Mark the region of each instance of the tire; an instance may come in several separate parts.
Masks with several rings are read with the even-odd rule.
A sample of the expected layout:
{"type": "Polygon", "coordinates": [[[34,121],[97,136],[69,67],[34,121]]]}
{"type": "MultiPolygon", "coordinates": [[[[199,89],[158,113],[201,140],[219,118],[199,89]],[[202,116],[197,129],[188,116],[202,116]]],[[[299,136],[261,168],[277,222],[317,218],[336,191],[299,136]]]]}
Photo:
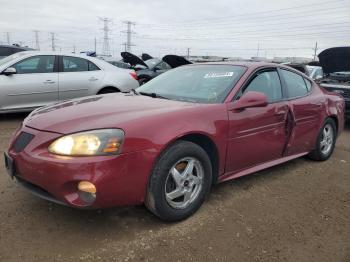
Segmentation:
{"type": "Polygon", "coordinates": [[[146,78],[140,78],[138,81],[140,86],[148,82],[150,80],[146,78]]]}
{"type": "Polygon", "coordinates": [[[171,146],[162,153],[151,175],[148,186],[145,204],[148,209],[162,220],[172,222],[186,219],[198,210],[204,201],[210,190],[212,182],[212,169],[211,162],[206,152],[199,145],[186,141],[178,141],[171,146]],[[186,178],[186,170],[190,170],[193,164],[193,171],[189,172],[186,178]]]}
{"type": "Polygon", "coordinates": [[[113,88],[105,88],[101,90],[98,92],[98,95],[102,94],[106,94],[119,92],[117,89],[113,88]]]}
{"type": "Polygon", "coordinates": [[[332,154],[334,150],[336,142],[337,135],[337,131],[336,124],[334,120],[330,118],[327,118],[319,132],[316,143],[315,148],[309,155],[310,158],[317,161],[324,161],[328,159],[332,154]]]}

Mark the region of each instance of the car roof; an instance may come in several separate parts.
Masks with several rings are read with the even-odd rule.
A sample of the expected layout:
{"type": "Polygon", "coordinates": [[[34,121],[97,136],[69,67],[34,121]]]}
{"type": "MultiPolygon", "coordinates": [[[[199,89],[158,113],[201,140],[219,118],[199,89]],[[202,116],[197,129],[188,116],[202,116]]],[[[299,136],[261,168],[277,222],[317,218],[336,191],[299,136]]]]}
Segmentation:
{"type": "Polygon", "coordinates": [[[32,51],[24,51],[21,53],[28,55],[55,55],[68,56],[77,57],[88,58],[88,59],[92,57],[82,54],[77,54],[66,52],[48,51],[40,51],[34,50],[32,51]]]}
{"type": "Polygon", "coordinates": [[[226,61],[228,62],[214,62],[196,63],[185,66],[207,65],[223,65],[242,66],[254,69],[254,68],[267,67],[280,67],[282,68],[291,69],[288,65],[284,65],[275,63],[262,62],[244,61],[240,61],[232,62],[226,61]]]}

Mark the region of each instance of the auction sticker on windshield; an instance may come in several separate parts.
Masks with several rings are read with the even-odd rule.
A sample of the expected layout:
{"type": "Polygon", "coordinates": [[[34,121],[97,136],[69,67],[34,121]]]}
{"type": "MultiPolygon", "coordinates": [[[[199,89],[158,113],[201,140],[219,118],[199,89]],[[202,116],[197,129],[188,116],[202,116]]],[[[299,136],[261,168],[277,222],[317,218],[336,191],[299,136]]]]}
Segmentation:
{"type": "Polygon", "coordinates": [[[204,75],[204,78],[215,78],[228,77],[232,77],[234,74],[234,72],[214,72],[216,73],[212,72],[214,73],[208,73],[204,75]]]}

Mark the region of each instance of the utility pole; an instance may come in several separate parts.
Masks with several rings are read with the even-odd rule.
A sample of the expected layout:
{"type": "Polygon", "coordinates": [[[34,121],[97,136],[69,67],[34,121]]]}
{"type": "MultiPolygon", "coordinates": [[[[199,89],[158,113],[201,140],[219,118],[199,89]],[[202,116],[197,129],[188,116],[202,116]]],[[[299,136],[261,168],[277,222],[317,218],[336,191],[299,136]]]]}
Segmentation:
{"type": "Polygon", "coordinates": [[[10,45],[10,32],[7,32],[5,33],[6,35],[7,44],[10,45]]]}
{"type": "Polygon", "coordinates": [[[51,38],[51,45],[52,51],[55,51],[56,49],[55,40],[56,42],[55,33],[54,32],[50,32],[51,38]]]}
{"type": "Polygon", "coordinates": [[[131,38],[132,34],[134,34],[136,33],[132,31],[132,26],[135,26],[136,24],[135,22],[129,21],[123,21],[123,23],[127,25],[127,29],[126,31],[122,31],[122,33],[125,33],[127,37],[126,42],[122,44],[125,46],[125,51],[130,52],[131,52],[131,47],[134,46],[135,46],[132,42],[131,38]]]}
{"type": "Polygon", "coordinates": [[[318,44],[316,41],[315,46],[314,50],[313,48],[314,51],[313,60],[316,61],[317,52],[319,48],[318,49],[318,44]]]}
{"type": "Polygon", "coordinates": [[[96,55],[97,49],[97,40],[95,36],[94,41],[94,49],[96,55]]]}
{"type": "Polygon", "coordinates": [[[40,50],[39,37],[39,31],[38,30],[34,30],[35,42],[35,48],[36,50],[40,50]]]}
{"type": "Polygon", "coordinates": [[[73,52],[75,55],[76,51],[76,47],[77,46],[73,45],[73,52]]]}
{"type": "Polygon", "coordinates": [[[187,48],[187,59],[191,58],[190,57],[190,48],[187,48]]]}
{"type": "Polygon", "coordinates": [[[257,48],[257,53],[256,57],[259,57],[260,46],[259,42],[257,48]]]}
{"type": "Polygon", "coordinates": [[[103,42],[102,54],[105,56],[110,56],[111,54],[109,42],[110,38],[109,37],[109,31],[110,33],[109,25],[112,21],[111,19],[107,18],[103,18],[99,17],[99,18],[103,23],[104,25],[102,29],[104,33],[103,42]]]}

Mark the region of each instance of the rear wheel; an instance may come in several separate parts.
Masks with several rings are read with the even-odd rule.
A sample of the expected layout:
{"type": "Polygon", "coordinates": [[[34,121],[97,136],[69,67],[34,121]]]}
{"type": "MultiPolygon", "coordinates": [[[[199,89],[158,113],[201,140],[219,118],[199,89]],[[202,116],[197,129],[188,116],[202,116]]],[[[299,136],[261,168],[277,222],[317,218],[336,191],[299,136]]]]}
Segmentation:
{"type": "Polygon", "coordinates": [[[310,153],[309,156],[311,159],[319,161],[324,161],[328,159],[331,155],[333,152],[335,145],[336,141],[337,133],[336,125],[333,119],[329,118],[325,121],[325,122],[320,131],[316,142],[315,150],[310,153]]]}
{"type": "Polygon", "coordinates": [[[139,84],[140,86],[148,82],[150,80],[146,78],[141,78],[137,81],[139,81],[139,84]]]}
{"type": "Polygon", "coordinates": [[[205,197],[210,190],[212,178],[212,171],[210,159],[204,150],[199,146],[191,142],[185,141],[181,141],[175,143],[162,154],[151,176],[149,183],[146,201],[146,206],[150,211],[163,220],[168,221],[178,221],[187,218],[197,211],[204,201],[205,197]]]}

